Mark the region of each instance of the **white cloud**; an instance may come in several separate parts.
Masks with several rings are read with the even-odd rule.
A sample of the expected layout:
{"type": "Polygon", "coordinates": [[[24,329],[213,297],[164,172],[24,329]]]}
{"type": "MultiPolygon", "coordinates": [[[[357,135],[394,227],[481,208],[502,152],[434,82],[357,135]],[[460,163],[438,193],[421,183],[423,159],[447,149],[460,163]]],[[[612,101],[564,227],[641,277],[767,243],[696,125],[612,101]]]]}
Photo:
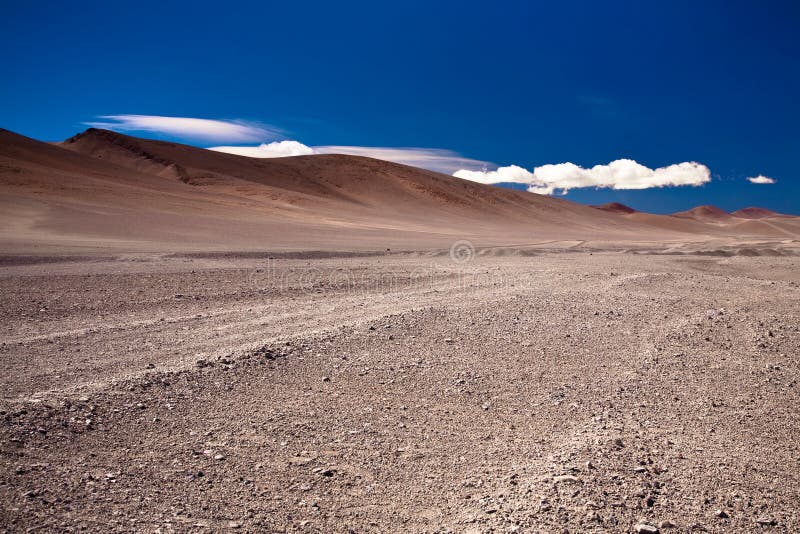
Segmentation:
{"type": "Polygon", "coordinates": [[[619,189],[644,189],[656,187],[679,186],[687,185],[698,186],[710,181],[710,171],[706,166],[693,162],[686,162],[655,169],[649,168],[629,159],[620,159],[605,165],[598,165],[587,169],[571,163],[550,164],[537,167],[532,172],[518,166],[501,167],[493,171],[482,171],[458,170],[453,176],[483,183],[492,183],[509,182],[527,184],[529,191],[542,194],[551,194],[560,189],[564,194],[570,189],[587,187],[619,189]]]}
{"type": "Polygon", "coordinates": [[[315,154],[347,154],[374,158],[427,169],[448,174],[458,169],[468,168],[475,169],[487,168],[487,162],[465,158],[453,151],[440,149],[375,147],[349,146],[318,146],[310,147],[297,141],[282,141],[256,146],[219,146],[209,148],[211,150],[258,158],[266,158],[315,154]]]}
{"type": "Polygon", "coordinates": [[[297,141],[291,140],[278,141],[280,142],[263,143],[258,146],[225,146],[211,147],[210,150],[257,158],[267,158],[295,156],[315,154],[314,149],[297,141]]]}
{"type": "Polygon", "coordinates": [[[143,115],[108,115],[99,117],[102,121],[89,122],[83,123],[89,126],[119,131],[134,131],[155,132],[177,137],[191,139],[206,142],[233,142],[237,143],[260,142],[281,136],[281,131],[274,127],[236,120],[217,120],[182,117],[174,117],[143,115]]]}
{"type": "Polygon", "coordinates": [[[448,174],[463,168],[477,169],[486,168],[490,163],[463,157],[454,151],[442,149],[434,149],[407,147],[396,148],[388,147],[338,146],[314,146],[315,153],[324,154],[347,154],[374,158],[431,170],[448,174]]]}
{"type": "Polygon", "coordinates": [[[453,175],[457,177],[486,184],[503,183],[509,183],[532,184],[535,180],[534,174],[524,168],[514,165],[509,166],[500,167],[492,171],[484,170],[476,171],[464,169],[456,171],[453,175]]]}
{"type": "Polygon", "coordinates": [[[776,184],[777,180],[763,175],[759,175],[755,177],[748,177],[747,180],[754,184],[776,184]]]}

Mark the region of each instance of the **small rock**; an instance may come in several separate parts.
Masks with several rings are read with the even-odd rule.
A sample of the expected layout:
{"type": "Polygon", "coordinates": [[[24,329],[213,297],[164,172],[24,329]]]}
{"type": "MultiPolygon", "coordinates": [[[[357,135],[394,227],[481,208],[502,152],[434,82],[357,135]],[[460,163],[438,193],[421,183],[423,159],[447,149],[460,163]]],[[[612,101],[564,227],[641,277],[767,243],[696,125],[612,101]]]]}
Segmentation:
{"type": "Polygon", "coordinates": [[[646,523],[639,523],[634,526],[634,529],[637,534],[659,534],[659,529],[656,527],[646,523]]]}
{"type": "Polygon", "coordinates": [[[659,522],[658,526],[660,529],[664,529],[675,528],[676,524],[669,520],[663,520],[659,522]]]}
{"type": "Polygon", "coordinates": [[[729,518],[729,514],[724,510],[720,509],[715,511],[714,515],[718,518],[723,519],[729,518]]]}
{"type": "Polygon", "coordinates": [[[774,518],[770,517],[761,517],[756,520],[756,523],[761,526],[773,526],[777,524],[777,522],[774,518]]]}
{"type": "Polygon", "coordinates": [[[330,382],[330,377],[327,376],[323,376],[322,379],[323,382],[330,382]]]}
{"type": "Polygon", "coordinates": [[[444,341],[445,343],[449,343],[450,344],[454,343],[454,340],[451,338],[445,338],[444,341]]]}
{"type": "Polygon", "coordinates": [[[237,529],[241,528],[242,524],[240,521],[233,521],[233,520],[228,522],[228,527],[233,529],[237,529]]]}
{"type": "Polygon", "coordinates": [[[219,453],[213,456],[214,460],[220,461],[225,459],[225,457],[223,454],[219,454],[219,453]]]}
{"type": "Polygon", "coordinates": [[[541,498],[539,502],[539,509],[542,511],[548,511],[552,508],[551,507],[549,500],[545,498],[541,498]]]}

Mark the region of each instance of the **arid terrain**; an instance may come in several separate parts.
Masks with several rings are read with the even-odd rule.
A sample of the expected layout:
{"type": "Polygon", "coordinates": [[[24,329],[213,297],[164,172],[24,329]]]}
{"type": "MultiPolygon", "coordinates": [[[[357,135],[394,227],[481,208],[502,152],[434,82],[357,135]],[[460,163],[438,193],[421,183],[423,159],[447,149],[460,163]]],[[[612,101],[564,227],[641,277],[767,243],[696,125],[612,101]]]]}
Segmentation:
{"type": "Polygon", "coordinates": [[[7,530],[206,531],[238,527],[246,531],[522,531],[533,532],[632,531],[636,524],[673,522],[677,531],[796,531],[800,526],[798,349],[800,345],[800,280],[797,257],[694,256],[552,251],[534,255],[501,257],[479,256],[462,264],[434,255],[309,259],[150,257],[7,265],[0,270],[3,334],[2,521],[7,530]]]}
{"type": "Polygon", "coordinates": [[[800,219],[754,208],[728,214],[708,205],[675,215],[648,215],[617,204],[590,208],[555,198],[485,186],[410,167],[352,156],[307,156],[265,161],[91,130],[57,145],[0,132],[0,384],[0,531],[175,532],[625,532],[798,532],[800,518],[800,219]]]}

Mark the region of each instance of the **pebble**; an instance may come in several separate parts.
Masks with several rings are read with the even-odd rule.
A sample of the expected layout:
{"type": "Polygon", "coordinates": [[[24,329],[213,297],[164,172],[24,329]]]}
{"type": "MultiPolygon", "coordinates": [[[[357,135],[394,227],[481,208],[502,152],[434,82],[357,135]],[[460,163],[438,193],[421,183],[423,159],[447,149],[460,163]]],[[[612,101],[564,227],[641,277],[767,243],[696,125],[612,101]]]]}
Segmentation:
{"type": "Polygon", "coordinates": [[[724,510],[720,509],[715,511],[714,515],[717,517],[722,519],[729,518],[729,514],[724,510]]]}
{"type": "Polygon", "coordinates": [[[646,523],[639,523],[634,526],[634,529],[637,534],[659,534],[659,529],[656,527],[646,523]]]}
{"type": "Polygon", "coordinates": [[[226,457],[222,454],[217,454],[213,456],[214,460],[218,460],[218,461],[226,459],[224,458],[226,457]]]}
{"type": "Polygon", "coordinates": [[[661,529],[675,528],[676,524],[669,520],[663,520],[659,522],[658,527],[661,529]]]}
{"type": "Polygon", "coordinates": [[[323,382],[328,382],[330,381],[330,377],[326,376],[323,376],[322,379],[323,382]]]}
{"type": "Polygon", "coordinates": [[[761,517],[756,520],[756,524],[763,526],[773,526],[777,524],[777,522],[774,518],[770,517],[761,517]]]}

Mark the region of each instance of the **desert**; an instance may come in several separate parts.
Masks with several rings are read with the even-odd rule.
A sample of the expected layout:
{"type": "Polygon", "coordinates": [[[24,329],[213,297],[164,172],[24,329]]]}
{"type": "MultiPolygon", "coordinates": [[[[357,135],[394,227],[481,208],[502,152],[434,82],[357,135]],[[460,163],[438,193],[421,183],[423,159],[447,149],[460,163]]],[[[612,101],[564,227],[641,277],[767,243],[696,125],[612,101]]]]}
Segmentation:
{"type": "Polygon", "coordinates": [[[260,160],[91,129],[54,145],[4,131],[0,145],[3,211],[0,293],[2,321],[2,459],[0,473],[1,516],[5,530],[89,531],[498,532],[796,531],[800,526],[798,346],[800,323],[799,218],[756,209],[734,214],[706,206],[673,216],[643,213],[620,205],[594,207],[470,182],[415,168],[353,156],[313,156],[260,160]],[[371,189],[351,185],[369,178],[371,189]]]}
{"type": "Polygon", "coordinates": [[[631,1],[627,0],[519,1],[155,1],[4,2],[0,27],[0,534],[60,533],[445,534],[792,534],[800,532],[800,75],[800,1],[631,1]]]}

